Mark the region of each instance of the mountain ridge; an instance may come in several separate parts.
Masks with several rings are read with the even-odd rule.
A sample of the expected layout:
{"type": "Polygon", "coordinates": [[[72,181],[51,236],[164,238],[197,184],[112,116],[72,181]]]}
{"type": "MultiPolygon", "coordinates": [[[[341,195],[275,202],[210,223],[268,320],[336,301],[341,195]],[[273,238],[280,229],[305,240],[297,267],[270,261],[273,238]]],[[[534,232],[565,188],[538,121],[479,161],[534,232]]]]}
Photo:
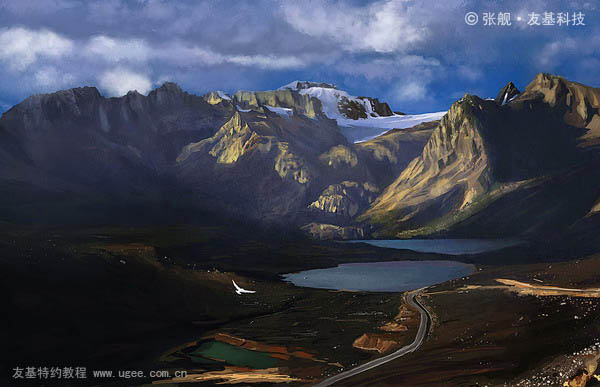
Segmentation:
{"type": "Polygon", "coordinates": [[[86,87],[32,96],[3,114],[0,120],[0,179],[3,183],[4,213],[15,219],[21,209],[43,215],[42,207],[70,208],[69,197],[89,208],[104,209],[122,203],[144,203],[149,206],[190,208],[190,212],[210,210],[227,216],[285,225],[301,229],[318,238],[406,237],[438,235],[471,235],[488,236],[539,235],[585,223],[595,222],[600,194],[600,156],[600,90],[542,72],[521,92],[510,81],[493,100],[465,94],[444,114],[416,116],[390,116],[353,119],[329,117],[327,108],[337,108],[338,97],[330,101],[319,95],[325,90],[338,94],[335,85],[304,83],[297,90],[241,91],[231,95],[216,91],[199,96],[185,92],[176,83],[166,83],[146,95],[132,91],[121,97],[104,98],[96,88],[86,87]],[[360,142],[350,141],[343,123],[356,122],[355,131],[372,122],[388,125],[417,123],[412,129],[386,129],[383,135],[360,142]],[[50,198],[48,203],[32,204],[26,200],[30,193],[50,198]],[[317,87],[318,93],[300,93],[317,87]]]}
{"type": "MultiPolygon", "coordinates": [[[[375,159],[347,140],[334,119],[327,117],[318,98],[291,90],[256,92],[240,92],[230,95],[216,91],[200,96],[185,92],[175,83],[167,82],[145,95],[132,91],[121,97],[106,98],[94,87],[77,88],[30,97],[3,114],[0,120],[0,136],[5,140],[0,148],[0,159],[6,161],[0,171],[0,178],[7,186],[38,192],[64,192],[58,195],[47,193],[48,197],[59,198],[76,197],[87,206],[92,197],[99,208],[138,201],[165,207],[171,201],[182,207],[216,210],[230,216],[302,226],[311,222],[325,222],[342,227],[355,227],[353,217],[369,205],[388,180],[375,172],[375,159]]],[[[18,198],[27,196],[9,190],[4,193],[16,208],[25,208],[29,205],[18,198]]],[[[51,206],[70,207],[69,202],[60,201],[51,206]]]]}
{"type": "Polygon", "coordinates": [[[359,219],[374,224],[376,235],[402,237],[446,233],[460,228],[463,234],[494,236],[494,230],[506,230],[505,221],[493,216],[486,208],[495,208],[496,213],[501,212],[498,202],[514,213],[528,214],[522,218],[511,215],[513,234],[534,233],[552,228],[563,229],[571,224],[574,216],[579,218],[591,199],[583,194],[598,192],[599,187],[593,182],[598,176],[591,175],[588,183],[579,181],[580,186],[557,193],[550,183],[540,185],[535,182],[554,176],[564,176],[580,166],[598,164],[598,154],[588,145],[597,143],[597,136],[590,124],[598,119],[600,93],[597,89],[570,82],[561,77],[539,73],[522,94],[516,94],[516,89],[510,82],[499,94],[501,101],[483,100],[479,97],[467,95],[453,105],[432,135],[420,156],[416,158],[359,219]],[[554,189],[554,195],[560,195],[549,214],[537,221],[530,210],[531,204],[516,197],[527,192],[539,198],[546,189],[554,189]],[[573,215],[567,216],[559,208],[568,206],[576,197],[579,202],[573,209],[573,215]],[[486,223],[486,227],[478,227],[475,217],[486,223]],[[506,197],[513,197],[513,204],[500,200],[506,197]],[[463,227],[468,219],[471,223],[470,227],[463,227]]]}

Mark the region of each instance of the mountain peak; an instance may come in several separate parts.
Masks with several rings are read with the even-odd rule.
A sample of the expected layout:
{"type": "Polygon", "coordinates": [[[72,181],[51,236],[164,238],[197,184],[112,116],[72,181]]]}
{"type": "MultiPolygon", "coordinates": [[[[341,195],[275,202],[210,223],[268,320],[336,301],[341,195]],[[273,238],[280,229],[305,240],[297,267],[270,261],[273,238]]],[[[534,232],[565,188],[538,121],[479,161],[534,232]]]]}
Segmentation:
{"type": "Polygon", "coordinates": [[[173,82],[164,82],[160,87],[151,91],[147,96],[153,101],[158,104],[172,103],[173,101],[180,100],[184,97],[185,92],[181,89],[179,85],[173,82]]]}
{"type": "Polygon", "coordinates": [[[539,94],[543,96],[543,101],[552,107],[558,107],[566,123],[573,126],[580,127],[586,127],[591,124],[593,126],[588,129],[596,126],[591,121],[595,119],[598,123],[598,112],[597,108],[600,97],[600,93],[599,89],[568,80],[560,76],[544,73],[539,73],[527,87],[525,92],[533,94],[539,94]]]}
{"type": "Polygon", "coordinates": [[[570,82],[560,76],[546,73],[538,73],[536,76],[526,88],[526,92],[535,92],[535,91],[544,93],[550,90],[555,90],[561,94],[567,91],[569,84],[574,84],[574,82],[570,82]]]}
{"type": "Polygon", "coordinates": [[[85,87],[80,87],[56,91],[55,93],[37,94],[32,95],[16,106],[22,108],[31,108],[32,106],[39,105],[47,101],[55,101],[54,105],[75,106],[80,102],[94,101],[103,98],[102,96],[96,87],[84,86],[85,87]]]}
{"type": "Polygon", "coordinates": [[[326,88],[333,89],[337,89],[336,85],[328,83],[320,82],[306,81],[302,81],[296,80],[285,85],[279,88],[279,90],[297,90],[306,89],[314,87],[326,88]]]}
{"type": "Polygon", "coordinates": [[[521,93],[517,87],[512,83],[514,82],[509,82],[507,85],[502,88],[498,94],[495,99],[495,102],[501,105],[503,105],[507,103],[512,99],[521,93]]]}
{"type": "Polygon", "coordinates": [[[166,80],[157,90],[180,93],[183,91],[182,90],[178,84],[173,82],[167,81],[166,80]]]}

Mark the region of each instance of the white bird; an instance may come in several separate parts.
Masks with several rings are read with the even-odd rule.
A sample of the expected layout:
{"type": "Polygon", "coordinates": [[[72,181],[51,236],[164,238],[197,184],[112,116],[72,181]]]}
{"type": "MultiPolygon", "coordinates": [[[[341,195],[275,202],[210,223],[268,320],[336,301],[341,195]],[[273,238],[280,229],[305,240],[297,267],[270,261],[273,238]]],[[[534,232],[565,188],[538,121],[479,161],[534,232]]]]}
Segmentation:
{"type": "Polygon", "coordinates": [[[236,284],[234,280],[232,280],[232,282],[235,288],[235,292],[239,295],[246,293],[250,294],[252,293],[256,293],[256,291],[247,290],[240,287],[236,284]]]}

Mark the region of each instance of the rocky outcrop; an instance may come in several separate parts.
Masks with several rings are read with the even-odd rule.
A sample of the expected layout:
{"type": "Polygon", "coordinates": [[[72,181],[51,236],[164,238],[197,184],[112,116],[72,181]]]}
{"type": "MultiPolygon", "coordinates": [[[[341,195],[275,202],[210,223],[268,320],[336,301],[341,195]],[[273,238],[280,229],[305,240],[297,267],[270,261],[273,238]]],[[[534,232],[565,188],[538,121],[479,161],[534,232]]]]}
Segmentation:
{"type": "Polygon", "coordinates": [[[324,88],[337,89],[336,85],[329,83],[322,82],[304,81],[294,81],[290,83],[281,87],[280,90],[299,90],[311,88],[315,87],[324,88]]]}
{"type": "Polygon", "coordinates": [[[332,224],[327,224],[312,222],[301,227],[301,229],[309,235],[316,239],[327,240],[341,240],[360,239],[364,238],[365,234],[364,230],[360,227],[354,226],[340,226],[332,224]]]}
{"type": "Polygon", "coordinates": [[[579,146],[584,148],[597,146],[600,141],[600,89],[587,86],[575,82],[571,82],[561,77],[540,73],[535,78],[526,88],[526,93],[540,96],[546,104],[555,109],[556,115],[561,118],[563,122],[570,126],[577,128],[586,129],[579,133],[579,146]]]}
{"type": "Polygon", "coordinates": [[[371,104],[373,110],[377,115],[382,116],[391,116],[395,114],[391,109],[388,104],[384,102],[380,102],[378,98],[360,97],[358,98],[368,98],[371,104]]]}
{"type": "Polygon", "coordinates": [[[389,353],[401,347],[407,341],[413,339],[408,332],[409,326],[412,331],[417,328],[419,321],[419,317],[417,313],[406,304],[403,303],[398,309],[398,313],[392,320],[377,328],[383,332],[371,333],[366,333],[362,335],[353,342],[353,347],[363,350],[370,351],[375,351],[381,354],[389,353]]]}
{"type": "Polygon", "coordinates": [[[520,94],[520,92],[516,86],[511,82],[510,82],[503,88],[502,88],[495,99],[495,102],[498,104],[503,105],[509,102],[513,99],[520,94]]]}
{"type": "Polygon", "coordinates": [[[408,330],[408,328],[406,325],[393,321],[394,322],[389,322],[379,327],[380,330],[388,332],[403,332],[408,330]]]}
{"type": "Polygon", "coordinates": [[[343,219],[350,220],[356,216],[360,211],[364,209],[375,200],[379,191],[377,187],[367,182],[361,184],[353,181],[344,181],[340,183],[328,186],[320,195],[317,199],[309,205],[309,209],[322,215],[323,218],[340,217],[343,219]]]}
{"type": "Polygon", "coordinates": [[[386,102],[380,102],[377,98],[363,97],[357,97],[353,99],[342,97],[338,103],[339,112],[347,118],[356,120],[359,119],[364,119],[369,117],[384,116],[392,116],[394,113],[386,102]]]}
{"type": "Polygon", "coordinates": [[[319,158],[323,164],[334,169],[337,169],[344,166],[355,167],[358,163],[358,157],[355,151],[348,146],[342,145],[336,145],[330,149],[326,152],[319,156],[319,158]]]}
{"type": "Polygon", "coordinates": [[[385,354],[397,349],[401,347],[401,342],[400,342],[386,334],[370,333],[366,333],[353,341],[353,347],[361,350],[377,352],[380,354],[385,354]]]}
{"type": "Polygon", "coordinates": [[[254,109],[261,110],[263,106],[292,109],[297,114],[301,114],[311,118],[324,118],[322,113],[321,104],[319,100],[308,95],[299,93],[292,90],[275,90],[273,91],[256,92],[248,91],[238,91],[232,96],[234,103],[244,109],[254,109]]]}

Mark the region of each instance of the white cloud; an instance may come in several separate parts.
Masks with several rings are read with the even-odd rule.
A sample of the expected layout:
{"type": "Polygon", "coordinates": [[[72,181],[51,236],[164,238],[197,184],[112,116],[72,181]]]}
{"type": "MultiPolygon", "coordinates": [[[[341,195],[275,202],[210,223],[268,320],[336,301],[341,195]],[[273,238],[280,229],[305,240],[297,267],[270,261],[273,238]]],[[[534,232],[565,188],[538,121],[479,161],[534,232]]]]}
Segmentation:
{"type": "Polygon", "coordinates": [[[264,69],[279,69],[298,68],[304,66],[304,61],[297,57],[293,56],[261,55],[225,55],[214,51],[209,48],[192,45],[187,45],[179,41],[169,41],[160,45],[152,45],[141,39],[119,39],[101,35],[92,38],[88,41],[83,50],[85,56],[97,60],[102,60],[112,63],[127,62],[136,63],[145,63],[152,60],[156,60],[169,64],[191,66],[197,65],[208,66],[223,64],[233,64],[248,67],[254,66],[264,69]]]}
{"type": "Polygon", "coordinates": [[[282,69],[299,68],[305,66],[306,62],[300,58],[295,56],[259,55],[224,55],[214,51],[209,48],[185,45],[181,42],[171,42],[167,45],[152,48],[152,54],[155,58],[178,65],[185,65],[189,66],[198,65],[210,66],[224,64],[231,64],[248,67],[256,67],[264,69],[282,69]]]}
{"type": "MultiPolygon", "coordinates": [[[[561,66],[566,63],[572,63],[575,56],[577,59],[576,64],[580,65],[587,62],[592,59],[597,59],[597,54],[600,49],[600,42],[596,39],[591,39],[587,36],[579,37],[567,37],[555,40],[544,45],[541,49],[537,51],[536,56],[537,62],[543,71],[551,71],[561,66]]],[[[590,36],[595,36],[600,32],[600,28],[590,32],[590,36]]]]}
{"type": "MultiPolygon", "coordinates": [[[[207,47],[203,47],[176,40],[166,41],[159,44],[152,44],[143,39],[123,39],[105,35],[98,35],[85,40],[71,40],[49,30],[32,30],[21,27],[0,29],[0,62],[5,62],[9,70],[22,72],[35,64],[37,67],[50,64],[55,67],[69,65],[79,67],[88,65],[96,71],[102,72],[107,65],[113,68],[115,64],[132,65],[143,65],[151,62],[168,66],[212,66],[224,64],[279,70],[304,67],[306,63],[299,57],[291,55],[238,54],[234,53],[226,55],[215,51],[207,47]],[[54,59],[54,63],[47,62],[54,59]]],[[[42,73],[35,77],[39,83],[50,84],[49,74],[42,73]]]]}
{"type": "Polygon", "coordinates": [[[371,3],[367,6],[357,7],[347,3],[333,3],[325,2],[311,3],[310,7],[303,6],[303,3],[284,2],[283,9],[285,20],[295,29],[313,37],[330,39],[350,51],[371,51],[385,53],[404,51],[422,41],[427,36],[428,31],[412,13],[412,3],[406,1],[392,0],[385,0],[371,3]]]}
{"type": "Polygon", "coordinates": [[[120,96],[125,95],[128,91],[135,90],[142,94],[147,94],[150,90],[152,86],[151,80],[146,76],[132,71],[128,69],[119,67],[115,69],[107,71],[100,75],[99,80],[101,88],[107,91],[110,96],[120,96]]]}
{"type": "Polygon", "coordinates": [[[472,65],[459,65],[457,69],[458,74],[462,76],[464,78],[470,81],[476,81],[482,78],[483,74],[481,70],[480,70],[476,67],[472,65]]]}
{"type": "Polygon", "coordinates": [[[52,67],[44,67],[39,69],[33,74],[33,78],[35,81],[35,85],[45,90],[59,88],[67,86],[71,84],[75,81],[75,77],[71,74],[59,72],[56,68],[52,67]]]}
{"type": "Polygon", "coordinates": [[[304,66],[304,62],[299,58],[292,56],[284,56],[246,55],[239,55],[237,56],[226,57],[225,61],[235,64],[245,66],[256,66],[265,69],[279,69],[296,68],[304,66]]]}
{"type": "Polygon", "coordinates": [[[538,59],[539,64],[548,70],[553,68],[559,65],[563,59],[562,57],[566,54],[578,49],[580,46],[576,40],[572,38],[565,38],[567,39],[557,40],[547,44],[543,47],[539,54],[538,59]]]}
{"type": "Polygon", "coordinates": [[[420,101],[425,99],[427,95],[427,90],[426,85],[420,82],[416,81],[408,81],[408,82],[398,85],[396,92],[397,99],[400,101],[420,101]]]}
{"type": "Polygon", "coordinates": [[[71,53],[74,46],[73,41],[48,30],[31,30],[19,27],[0,29],[0,59],[8,64],[10,69],[19,71],[23,71],[42,57],[49,58],[59,58],[71,53]]]}
{"type": "Polygon", "coordinates": [[[387,80],[395,78],[410,77],[430,80],[435,73],[439,73],[442,69],[440,62],[434,58],[426,58],[415,55],[397,55],[393,57],[383,58],[377,58],[369,60],[351,61],[344,61],[336,65],[336,69],[347,74],[364,76],[367,80],[373,80],[380,79],[387,80]]]}
{"type": "Polygon", "coordinates": [[[102,35],[91,38],[84,48],[84,54],[90,57],[103,59],[110,62],[132,61],[133,62],[148,60],[152,53],[152,49],[144,40],[138,39],[118,39],[109,37],[104,35],[102,35]]]}

